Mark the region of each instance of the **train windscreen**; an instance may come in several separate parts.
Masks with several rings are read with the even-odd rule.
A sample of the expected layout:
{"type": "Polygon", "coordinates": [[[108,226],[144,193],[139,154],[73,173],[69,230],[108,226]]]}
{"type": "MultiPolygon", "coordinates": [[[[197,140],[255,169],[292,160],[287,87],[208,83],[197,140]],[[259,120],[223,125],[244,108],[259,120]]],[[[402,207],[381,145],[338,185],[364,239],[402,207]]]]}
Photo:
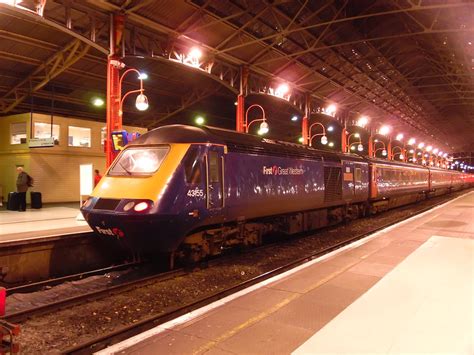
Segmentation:
{"type": "Polygon", "coordinates": [[[115,176],[132,176],[136,175],[139,176],[150,175],[156,172],[159,168],[169,150],[169,146],[164,146],[162,147],[132,148],[127,149],[123,152],[110,170],[108,175],[115,176]]]}

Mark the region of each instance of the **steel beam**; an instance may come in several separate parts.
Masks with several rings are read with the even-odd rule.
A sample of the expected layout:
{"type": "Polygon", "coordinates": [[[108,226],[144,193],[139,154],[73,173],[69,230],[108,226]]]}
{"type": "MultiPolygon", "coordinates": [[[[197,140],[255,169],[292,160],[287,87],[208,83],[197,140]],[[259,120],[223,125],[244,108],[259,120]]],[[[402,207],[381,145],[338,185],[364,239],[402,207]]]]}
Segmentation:
{"type": "Polygon", "coordinates": [[[8,93],[4,95],[0,101],[1,113],[8,113],[31,94],[39,90],[43,87],[50,81],[59,75],[74,64],[86,54],[90,47],[86,44],[78,39],[75,39],[67,45],[62,50],[55,54],[38,67],[23,80],[15,85],[8,93]]]}

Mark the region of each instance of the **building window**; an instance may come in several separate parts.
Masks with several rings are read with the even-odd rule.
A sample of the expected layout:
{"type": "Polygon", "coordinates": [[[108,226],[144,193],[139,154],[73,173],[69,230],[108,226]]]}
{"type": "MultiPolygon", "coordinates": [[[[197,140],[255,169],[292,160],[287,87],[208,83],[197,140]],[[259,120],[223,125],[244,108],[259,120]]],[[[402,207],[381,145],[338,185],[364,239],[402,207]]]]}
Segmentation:
{"type": "Polygon", "coordinates": [[[26,143],[27,139],[27,127],[26,122],[21,122],[17,123],[13,123],[10,125],[11,137],[11,144],[22,144],[26,143]]]}
{"type": "Polygon", "coordinates": [[[89,128],[77,127],[73,126],[69,126],[68,129],[68,146],[79,147],[91,147],[91,129],[89,128]]]}
{"type": "MultiPolygon", "coordinates": [[[[51,136],[51,124],[48,123],[36,122],[34,124],[34,137],[37,138],[50,138],[51,136]]],[[[57,146],[59,144],[60,130],[60,126],[56,124],[52,124],[52,137],[54,138],[54,142],[57,146]]]]}

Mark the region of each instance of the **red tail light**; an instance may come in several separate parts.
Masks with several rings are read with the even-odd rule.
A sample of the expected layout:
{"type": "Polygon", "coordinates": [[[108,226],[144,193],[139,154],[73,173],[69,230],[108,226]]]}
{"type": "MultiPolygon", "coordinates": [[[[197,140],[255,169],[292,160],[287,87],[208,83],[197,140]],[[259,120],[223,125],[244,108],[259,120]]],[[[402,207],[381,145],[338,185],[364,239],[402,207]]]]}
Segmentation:
{"type": "Polygon", "coordinates": [[[134,209],[136,212],[140,212],[145,210],[149,208],[149,206],[148,202],[141,202],[137,204],[136,204],[134,208],[134,209]]]}

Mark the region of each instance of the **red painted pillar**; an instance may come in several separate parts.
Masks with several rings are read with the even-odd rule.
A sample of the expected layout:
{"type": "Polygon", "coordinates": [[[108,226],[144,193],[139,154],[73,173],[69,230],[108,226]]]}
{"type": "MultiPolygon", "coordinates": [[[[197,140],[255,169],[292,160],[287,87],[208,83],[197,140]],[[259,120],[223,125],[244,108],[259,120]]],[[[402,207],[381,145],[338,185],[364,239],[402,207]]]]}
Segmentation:
{"type": "Polygon", "coordinates": [[[111,133],[115,130],[120,130],[122,126],[121,117],[119,114],[120,99],[119,76],[119,68],[114,64],[119,61],[111,56],[109,56],[107,66],[107,122],[106,127],[107,131],[106,140],[106,167],[109,167],[115,157],[115,155],[112,149],[112,140],[111,133]]]}
{"type": "Polygon", "coordinates": [[[245,132],[244,121],[244,107],[245,103],[243,95],[239,94],[237,98],[236,119],[236,131],[241,133],[245,132]]]}
{"type": "Polygon", "coordinates": [[[348,152],[347,145],[347,137],[346,124],[344,120],[344,123],[342,127],[341,136],[341,152],[344,153],[348,152]]]}
{"type": "Polygon", "coordinates": [[[240,90],[239,94],[237,98],[236,117],[236,131],[241,133],[245,132],[244,120],[245,104],[245,96],[247,92],[248,72],[248,68],[241,65],[240,70],[240,90]]]}
{"type": "Polygon", "coordinates": [[[388,142],[387,149],[387,156],[388,160],[393,160],[392,149],[391,144],[391,140],[390,137],[388,142]]]}
{"type": "Polygon", "coordinates": [[[119,115],[121,89],[119,85],[119,80],[120,70],[123,64],[121,63],[119,54],[121,46],[125,17],[123,14],[113,14],[111,19],[110,38],[109,36],[110,46],[110,52],[107,63],[107,89],[106,138],[105,146],[106,152],[106,168],[108,168],[115,158],[115,154],[112,149],[112,138],[111,134],[113,131],[122,129],[122,121],[120,113],[119,115]]]}
{"type": "Polygon", "coordinates": [[[302,129],[303,145],[308,145],[309,143],[309,139],[308,135],[309,135],[308,129],[309,123],[308,116],[307,118],[306,113],[302,120],[302,129]]]}
{"type": "Polygon", "coordinates": [[[310,102],[310,98],[309,94],[306,94],[305,99],[305,111],[304,116],[302,120],[302,131],[303,145],[308,145],[309,143],[309,119],[311,111],[310,102]]]}
{"type": "Polygon", "coordinates": [[[368,142],[368,153],[369,157],[373,157],[373,138],[372,134],[370,134],[368,142]]]}

